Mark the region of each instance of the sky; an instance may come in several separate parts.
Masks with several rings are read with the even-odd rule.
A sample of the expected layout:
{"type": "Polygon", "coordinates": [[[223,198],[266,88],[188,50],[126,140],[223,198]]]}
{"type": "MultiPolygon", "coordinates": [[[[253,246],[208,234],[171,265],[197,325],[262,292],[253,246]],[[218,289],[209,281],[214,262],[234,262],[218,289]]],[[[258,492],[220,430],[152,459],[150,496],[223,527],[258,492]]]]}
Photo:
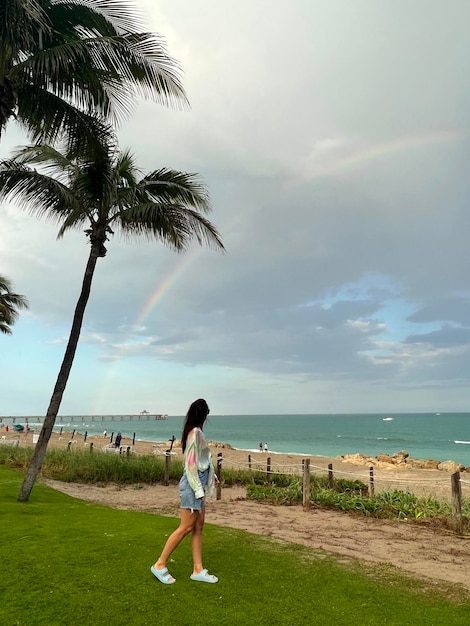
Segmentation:
{"type": "MultiPolygon", "coordinates": [[[[224,238],[225,254],[194,245],[180,255],[156,243],[111,239],[106,258],[99,259],[77,353],[59,413],[65,415],[154,412],[183,415],[193,399],[205,396],[214,414],[342,413],[468,411],[470,406],[470,79],[470,3],[458,0],[256,0],[135,0],[145,17],[146,28],[165,37],[170,54],[180,62],[191,110],[182,112],[143,100],[119,130],[120,147],[131,149],[144,172],[163,167],[199,173],[210,191],[212,210],[210,217],[224,238]]],[[[31,309],[22,313],[10,336],[0,336],[0,415],[42,415],[46,411],[63,356],[89,250],[84,233],[75,232],[58,241],[56,225],[33,218],[10,202],[0,204],[0,272],[13,281],[15,291],[28,297],[31,309]]],[[[6,158],[14,147],[28,143],[22,130],[12,122],[0,144],[0,158],[6,158]]]]}

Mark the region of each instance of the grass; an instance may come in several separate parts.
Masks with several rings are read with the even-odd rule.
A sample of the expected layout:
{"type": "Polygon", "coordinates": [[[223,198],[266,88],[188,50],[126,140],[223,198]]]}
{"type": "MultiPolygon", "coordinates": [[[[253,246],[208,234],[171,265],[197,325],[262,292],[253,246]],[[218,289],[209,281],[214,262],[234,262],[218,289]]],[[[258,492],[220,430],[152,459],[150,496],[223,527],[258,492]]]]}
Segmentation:
{"type": "Polygon", "coordinates": [[[205,532],[205,564],[221,578],[217,585],[190,582],[191,562],[190,544],[187,539],[175,552],[171,570],[177,581],[175,585],[163,586],[151,576],[149,569],[167,536],[175,528],[176,520],[146,513],[116,510],[78,500],[39,484],[35,486],[29,503],[21,504],[16,501],[22,477],[19,472],[0,466],[0,563],[0,622],[3,626],[136,625],[168,623],[184,626],[267,624],[274,626],[310,624],[324,626],[424,624],[462,626],[470,623],[469,593],[459,586],[431,584],[405,577],[389,566],[373,567],[334,557],[324,553],[235,530],[207,525],[205,532]]]}

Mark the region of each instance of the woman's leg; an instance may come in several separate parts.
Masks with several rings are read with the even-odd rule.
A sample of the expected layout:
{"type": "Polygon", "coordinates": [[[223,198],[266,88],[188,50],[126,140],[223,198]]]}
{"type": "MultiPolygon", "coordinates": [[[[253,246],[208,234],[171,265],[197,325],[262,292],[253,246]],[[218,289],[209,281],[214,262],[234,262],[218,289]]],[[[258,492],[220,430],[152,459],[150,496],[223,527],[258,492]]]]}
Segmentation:
{"type": "Polygon", "coordinates": [[[202,559],[202,547],[203,529],[205,518],[205,507],[202,508],[194,525],[192,533],[191,542],[193,561],[193,573],[190,577],[194,580],[211,583],[217,583],[219,578],[209,573],[203,568],[202,559]]]}
{"type": "Polygon", "coordinates": [[[205,516],[205,507],[203,506],[198,514],[196,514],[196,519],[192,530],[191,543],[193,562],[193,574],[198,574],[203,570],[202,557],[203,531],[205,516]]]}
{"type": "Polygon", "coordinates": [[[171,555],[185,537],[193,531],[199,513],[193,512],[189,509],[180,509],[180,525],[170,536],[167,541],[160,556],[154,565],[155,569],[160,570],[166,567],[168,561],[171,555]]]}

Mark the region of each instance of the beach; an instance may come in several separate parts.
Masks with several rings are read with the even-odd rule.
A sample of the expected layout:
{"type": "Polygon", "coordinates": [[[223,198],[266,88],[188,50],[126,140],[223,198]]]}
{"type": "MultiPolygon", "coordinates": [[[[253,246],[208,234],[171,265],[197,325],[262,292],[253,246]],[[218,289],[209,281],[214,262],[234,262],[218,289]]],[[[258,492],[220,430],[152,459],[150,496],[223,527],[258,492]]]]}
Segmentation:
{"type": "MultiPolygon", "coordinates": [[[[367,563],[384,563],[393,565],[402,572],[440,584],[445,583],[458,583],[466,590],[470,590],[470,544],[469,537],[462,537],[450,532],[436,531],[431,524],[411,522],[407,520],[383,520],[314,507],[309,511],[303,511],[302,506],[276,506],[247,500],[245,487],[222,488],[221,499],[208,501],[207,523],[239,529],[272,537],[275,541],[288,541],[337,555],[344,559],[359,559],[367,563]]],[[[48,485],[74,497],[116,508],[138,510],[156,514],[177,517],[179,513],[179,497],[177,484],[133,487],[113,484],[104,486],[43,480],[48,485]]],[[[433,495],[447,500],[450,496],[450,473],[439,470],[402,469],[381,467],[373,469],[376,490],[389,490],[393,488],[412,491],[420,495],[433,495]]],[[[213,443],[213,457],[216,465],[218,455],[222,454],[222,467],[247,467],[249,454],[254,467],[266,468],[267,458],[271,458],[272,469],[293,472],[301,469],[303,457],[295,455],[278,455],[234,450],[219,443],[213,443]]],[[[325,472],[332,462],[335,475],[368,482],[369,471],[367,467],[346,463],[340,458],[309,457],[312,472],[325,472]]],[[[54,432],[50,442],[51,447],[78,449],[89,448],[90,444],[97,450],[108,444],[110,438],[101,436],[88,437],[85,446],[82,435],[71,440],[68,433],[64,433],[61,438],[54,432]]],[[[138,454],[153,454],[154,450],[163,451],[170,444],[135,441],[134,451],[138,454]]],[[[32,435],[13,435],[21,440],[20,445],[32,445],[32,435]]],[[[462,483],[464,497],[470,497],[470,484],[462,483]]],[[[155,554],[161,549],[162,538],[155,537],[155,554]]],[[[124,452],[127,446],[132,446],[132,440],[124,437],[122,441],[124,452]]],[[[176,446],[172,458],[181,458],[181,449],[176,446]]]]}

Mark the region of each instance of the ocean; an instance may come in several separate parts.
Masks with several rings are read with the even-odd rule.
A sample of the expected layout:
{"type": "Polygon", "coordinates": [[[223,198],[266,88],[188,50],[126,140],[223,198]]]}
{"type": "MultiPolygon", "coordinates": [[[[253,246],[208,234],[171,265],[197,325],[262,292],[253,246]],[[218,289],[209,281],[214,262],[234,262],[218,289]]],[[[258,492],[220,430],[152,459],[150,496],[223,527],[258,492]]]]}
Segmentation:
{"type": "MultiPolygon", "coordinates": [[[[208,440],[231,444],[234,448],[252,451],[259,450],[259,443],[267,444],[270,452],[334,457],[346,454],[360,453],[375,456],[379,453],[391,454],[405,450],[414,458],[444,461],[449,459],[470,467],[470,413],[394,413],[388,414],[235,415],[210,415],[204,428],[208,440]]],[[[150,420],[116,416],[104,419],[99,416],[74,419],[64,416],[55,425],[55,431],[76,429],[77,435],[92,434],[102,434],[106,428],[108,435],[121,431],[122,435],[148,441],[166,441],[172,437],[180,438],[184,416],[170,416],[165,420],[150,420]]],[[[28,419],[29,425],[39,427],[42,420],[31,415],[28,419]]],[[[16,423],[26,423],[26,417],[16,417],[16,423]]],[[[11,423],[11,419],[3,417],[3,424],[11,423]]]]}

